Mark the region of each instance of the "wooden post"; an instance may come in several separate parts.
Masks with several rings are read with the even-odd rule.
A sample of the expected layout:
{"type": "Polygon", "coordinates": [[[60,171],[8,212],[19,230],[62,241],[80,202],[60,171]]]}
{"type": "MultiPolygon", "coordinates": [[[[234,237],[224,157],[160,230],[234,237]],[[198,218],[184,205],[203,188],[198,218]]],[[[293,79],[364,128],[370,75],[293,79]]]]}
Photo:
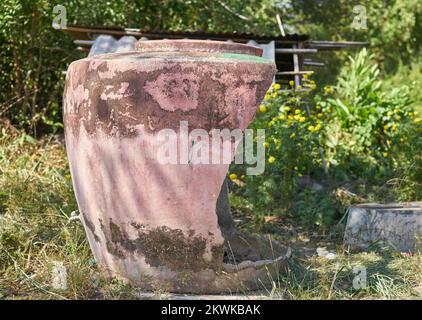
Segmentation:
{"type": "MultiPolygon", "coordinates": [[[[303,48],[303,43],[298,41],[297,45],[293,45],[294,50],[295,49],[299,49],[298,52],[293,53],[293,59],[295,76],[295,90],[298,90],[298,86],[301,85],[302,77],[303,72],[301,71],[301,67],[303,64],[304,59],[303,57],[303,53],[300,53],[303,48]]],[[[323,151],[318,141],[316,141],[318,149],[324,169],[326,176],[329,176],[328,166],[324,156],[323,151]]],[[[309,104],[306,104],[306,109],[308,117],[311,115],[309,104]]]]}
{"type": "MultiPolygon", "coordinates": [[[[296,52],[294,52],[293,55],[293,61],[295,76],[294,74],[295,90],[298,90],[298,87],[301,83],[301,74],[300,76],[299,54],[296,52]]],[[[293,45],[293,49],[297,49],[301,47],[301,43],[299,41],[298,43],[293,45]]]]}

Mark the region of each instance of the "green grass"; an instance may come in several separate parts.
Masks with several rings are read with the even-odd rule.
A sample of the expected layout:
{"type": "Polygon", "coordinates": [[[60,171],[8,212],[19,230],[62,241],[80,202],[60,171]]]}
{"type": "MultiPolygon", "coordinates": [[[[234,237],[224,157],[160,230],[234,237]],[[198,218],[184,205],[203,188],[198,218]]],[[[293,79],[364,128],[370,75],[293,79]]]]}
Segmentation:
{"type": "MultiPolygon", "coordinates": [[[[37,141],[20,136],[13,136],[3,130],[0,139],[0,299],[136,299],[140,290],[123,284],[117,280],[109,281],[102,278],[96,267],[79,220],[70,218],[78,212],[72,188],[64,147],[56,136],[37,141]],[[52,272],[56,263],[62,263],[67,271],[67,290],[57,290],[52,287],[52,272]]],[[[271,299],[408,299],[421,298],[422,274],[422,255],[405,256],[382,249],[372,252],[355,254],[344,252],[338,237],[314,236],[294,220],[282,217],[266,221],[266,230],[283,242],[292,246],[295,254],[285,273],[280,274],[280,279],[274,279],[273,286],[262,288],[271,299]],[[353,290],[353,266],[364,266],[367,270],[368,280],[366,289],[353,290]],[[327,260],[316,255],[308,256],[304,255],[304,247],[326,246],[337,254],[336,260],[327,260]]],[[[234,201],[236,218],[242,220],[242,228],[251,232],[258,232],[258,227],[249,207],[238,199],[234,201]]],[[[162,292],[157,292],[155,297],[160,297],[162,292]]]]}
{"type": "Polygon", "coordinates": [[[82,226],[78,220],[69,219],[77,208],[71,184],[70,175],[63,145],[51,137],[43,141],[31,142],[8,136],[3,133],[0,144],[0,298],[17,299],[53,298],[58,299],[129,298],[127,288],[116,281],[109,283],[101,279],[94,265],[92,256],[82,226]],[[63,263],[67,270],[67,290],[55,290],[51,288],[53,265],[58,262],[63,263]]]}
{"type": "Polygon", "coordinates": [[[420,255],[409,257],[404,257],[399,254],[373,252],[354,254],[346,254],[338,250],[336,259],[330,260],[319,257],[314,257],[292,261],[286,275],[282,275],[280,283],[274,286],[273,294],[278,298],[291,299],[417,299],[422,297],[418,287],[422,280],[421,268],[422,260],[420,255]],[[353,288],[353,281],[365,267],[367,275],[365,288],[353,288]]]}

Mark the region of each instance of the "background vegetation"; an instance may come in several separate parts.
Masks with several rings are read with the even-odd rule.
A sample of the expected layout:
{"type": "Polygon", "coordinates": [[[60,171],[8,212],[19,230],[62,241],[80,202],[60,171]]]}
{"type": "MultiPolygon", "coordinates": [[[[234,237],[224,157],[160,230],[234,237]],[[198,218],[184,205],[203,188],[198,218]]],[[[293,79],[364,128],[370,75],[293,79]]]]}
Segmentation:
{"type": "Polygon", "coordinates": [[[305,79],[303,86],[308,92],[296,92],[289,86],[275,84],[268,92],[251,127],[266,129],[266,172],[260,176],[244,176],[245,168],[236,165],[231,168],[231,201],[234,214],[241,228],[251,232],[268,233],[295,248],[298,258],[292,261],[287,274],[283,274],[268,291],[272,298],[387,298],[420,297],[422,289],[421,255],[402,255],[385,248],[376,248],[370,253],[352,254],[344,251],[341,245],[342,218],[348,205],[358,202],[418,201],[422,199],[422,89],[422,2],[418,0],[382,0],[360,1],[334,0],[247,0],[216,0],[100,1],[72,0],[55,1],[37,0],[2,0],[0,6],[0,298],[138,298],[135,291],[117,282],[104,282],[98,275],[80,223],[72,218],[77,212],[62,140],[62,122],[61,103],[65,71],[70,62],[83,57],[68,36],[52,27],[53,7],[59,3],[67,9],[67,23],[97,26],[119,26],[150,29],[222,31],[279,35],[274,15],[280,13],[287,32],[308,33],[314,40],[347,40],[368,41],[372,44],[368,50],[325,53],[317,58],[327,64],[314,77],[305,79]],[[51,288],[51,271],[57,261],[62,261],[68,270],[68,290],[57,291],[51,288]],[[368,266],[369,284],[367,290],[355,290],[350,287],[353,265],[368,266]],[[354,5],[365,5],[367,17],[367,29],[356,30],[352,26],[354,5]],[[311,253],[319,246],[324,246],[337,253],[337,258],[329,261],[311,253]]]}
{"type": "MultiPolygon", "coordinates": [[[[239,32],[279,35],[274,14],[280,13],[287,32],[298,32],[310,34],[314,39],[333,40],[351,40],[370,41],[376,60],[381,66],[381,73],[391,80],[394,85],[403,82],[415,81],[415,86],[420,85],[421,60],[419,55],[422,33],[422,3],[417,0],[373,0],[365,2],[341,0],[296,1],[286,0],[220,0],[214,1],[192,0],[185,1],[173,0],[159,0],[155,1],[137,0],[92,1],[78,0],[49,1],[44,0],[5,0],[0,2],[0,41],[1,45],[0,60],[0,117],[10,119],[14,125],[32,135],[42,134],[61,127],[61,97],[64,79],[63,73],[71,61],[83,57],[75,48],[69,37],[59,30],[52,29],[53,7],[59,3],[67,9],[67,23],[96,26],[120,26],[150,29],[193,30],[239,32]],[[354,5],[364,4],[367,11],[367,29],[356,30],[352,26],[354,5]]],[[[319,57],[328,62],[327,67],[320,71],[316,80],[320,86],[334,83],[347,51],[319,57]]],[[[411,90],[419,102],[422,95],[419,90],[411,90]]]]}

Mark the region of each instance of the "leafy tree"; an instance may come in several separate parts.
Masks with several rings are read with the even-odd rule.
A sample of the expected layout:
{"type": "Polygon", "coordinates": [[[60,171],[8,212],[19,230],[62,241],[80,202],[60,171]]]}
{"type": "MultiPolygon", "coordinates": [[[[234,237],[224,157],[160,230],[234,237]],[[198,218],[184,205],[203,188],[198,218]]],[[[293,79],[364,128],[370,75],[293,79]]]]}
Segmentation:
{"type": "Polygon", "coordinates": [[[274,29],[276,6],[269,0],[262,1],[254,0],[245,1],[231,0],[206,1],[202,0],[164,0],[156,1],[138,0],[134,1],[120,0],[106,1],[70,0],[58,1],[36,0],[5,0],[0,3],[0,41],[1,45],[0,58],[1,63],[0,76],[0,117],[11,119],[13,124],[34,134],[38,131],[55,130],[61,127],[61,98],[63,90],[64,72],[71,61],[84,56],[77,52],[70,38],[60,31],[51,27],[54,16],[53,9],[56,4],[66,7],[67,23],[94,26],[121,26],[147,29],[188,30],[202,30],[206,31],[271,33],[274,29]]]}
{"type": "MultiPolygon", "coordinates": [[[[96,1],[80,0],[2,0],[0,4],[0,104],[0,118],[9,118],[15,126],[25,129],[32,134],[40,133],[61,127],[61,97],[63,89],[64,77],[63,73],[70,62],[84,56],[76,50],[70,38],[60,31],[52,28],[53,10],[54,5],[63,5],[67,11],[67,23],[96,26],[122,26],[136,28],[178,30],[199,30],[217,32],[249,32],[253,33],[279,35],[275,17],[276,13],[280,13],[287,31],[309,33],[314,39],[351,40],[369,40],[372,44],[372,51],[376,53],[376,59],[387,72],[393,72],[401,65],[411,65],[414,56],[419,55],[422,35],[422,2],[418,0],[374,0],[361,2],[367,8],[367,30],[354,30],[351,25],[354,17],[353,8],[359,1],[337,0],[317,0],[313,1],[301,0],[218,0],[214,1],[196,0],[160,0],[156,1],[138,0],[100,0],[96,1]]],[[[319,58],[326,61],[326,67],[318,72],[316,80],[321,85],[333,82],[346,56],[345,52],[325,54],[319,58]]]]}
{"type": "Polygon", "coordinates": [[[422,43],[422,2],[418,0],[380,0],[360,1],[338,0],[319,0],[313,1],[300,0],[292,2],[296,12],[300,12],[304,23],[299,26],[299,31],[311,33],[314,38],[320,39],[369,41],[378,61],[383,63],[385,69],[389,72],[395,71],[400,61],[407,63],[419,54],[422,43]],[[366,29],[354,29],[353,22],[357,14],[353,9],[358,5],[365,7],[366,29]]]}

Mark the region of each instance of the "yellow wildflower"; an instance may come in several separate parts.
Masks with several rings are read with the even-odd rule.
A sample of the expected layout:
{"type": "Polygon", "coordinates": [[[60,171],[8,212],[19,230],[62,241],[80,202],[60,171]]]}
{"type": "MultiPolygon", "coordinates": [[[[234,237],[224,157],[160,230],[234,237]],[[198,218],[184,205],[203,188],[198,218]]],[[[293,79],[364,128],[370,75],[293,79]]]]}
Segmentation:
{"type": "Polygon", "coordinates": [[[299,123],[300,122],[302,123],[306,121],[306,117],[300,117],[299,119],[299,123]]]}
{"type": "Polygon", "coordinates": [[[318,113],[317,116],[318,118],[322,118],[323,117],[323,113],[318,113]]]}
{"type": "Polygon", "coordinates": [[[421,118],[419,117],[418,117],[414,119],[414,123],[417,124],[421,122],[421,118]]]}
{"type": "Polygon", "coordinates": [[[329,94],[333,92],[333,91],[332,87],[328,86],[325,86],[324,88],[324,92],[325,94],[329,94]]]}
{"type": "Polygon", "coordinates": [[[264,100],[268,101],[269,100],[271,99],[271,95],[268,93],[267,92],[264,98],[264,100]]]}
{"type": "Polygon", "coordinates": [[[291,120],[294,118],[293,115],[288,115],[288,119],[291,120]]]}
{"type": "Polygon", "coordinates": [[[292,80],[291,81],[290,79],[289,84],[292,88],[295,84],[296,83],[292,80]]]}
{"type": "Polygon", "coordinates": [[[264,148],[268,148],[269,147],[269,143],[268,142],[264,142],[263,144],[264,148]]]}
{"type": "Polygon", "coordinates": [[[300,109],[296,109],[295,112],[296,116],[297,115],[301,113],[301,110],[300,109]]]}
{"type": "Polygon", "coordinates": [[[229,175],[230,180],[232,180],[232,181],[237,179],[237,175],[234,173],[233,173],[229,175]]]}
{"type": "Polygon", "coordinates": [[[386,158],[389,156],[388,152],[383,152],[383,157],[386,158]]]}
{"type": "Polygon", "coordinates": [[[290,136],[291,140],[292,139],[297,135],[294,133],[292,133],[290,136]]]}
{"type": "Polygon", "coordinates": [[[300,85],[298,85],[297,88],[298,91],[302,90],[303,87],[300,85]]]}
{"type": "Polygon", "coordinates": [[[387,116],[391,117],[394,113],[392,111],[388,111],[387,116]]]}
{"type": "Polygon", "coordinates": [[[281,86],[279,86],[281,85],[277,83],[273,83],[272,86],[275,90],[279,90],[281,86]]]}
{"type": "Polygon", "coordinates": [[[276,159],[275,157],[271,156],[268,158],[268,162],[270,163],[274,163],[276,159]]]}
{"type": "Polygon", "coordinates": [[[311,124],[308,128],[308,129],[310,132],[314,132],[315,131],[315,127],[312,125],[311,124]]]}
{"type": "Polygon", "coordinates": [[[317,124],[315,128],[315,131],[319,131],[322,127],[321,124],[317,124]]]}
{"type": "Polygon", "coordinates": [[[259,111],[263,113],[267,112],[267,107],[264,105],[260,105],[259,107],[259,111]]]}

